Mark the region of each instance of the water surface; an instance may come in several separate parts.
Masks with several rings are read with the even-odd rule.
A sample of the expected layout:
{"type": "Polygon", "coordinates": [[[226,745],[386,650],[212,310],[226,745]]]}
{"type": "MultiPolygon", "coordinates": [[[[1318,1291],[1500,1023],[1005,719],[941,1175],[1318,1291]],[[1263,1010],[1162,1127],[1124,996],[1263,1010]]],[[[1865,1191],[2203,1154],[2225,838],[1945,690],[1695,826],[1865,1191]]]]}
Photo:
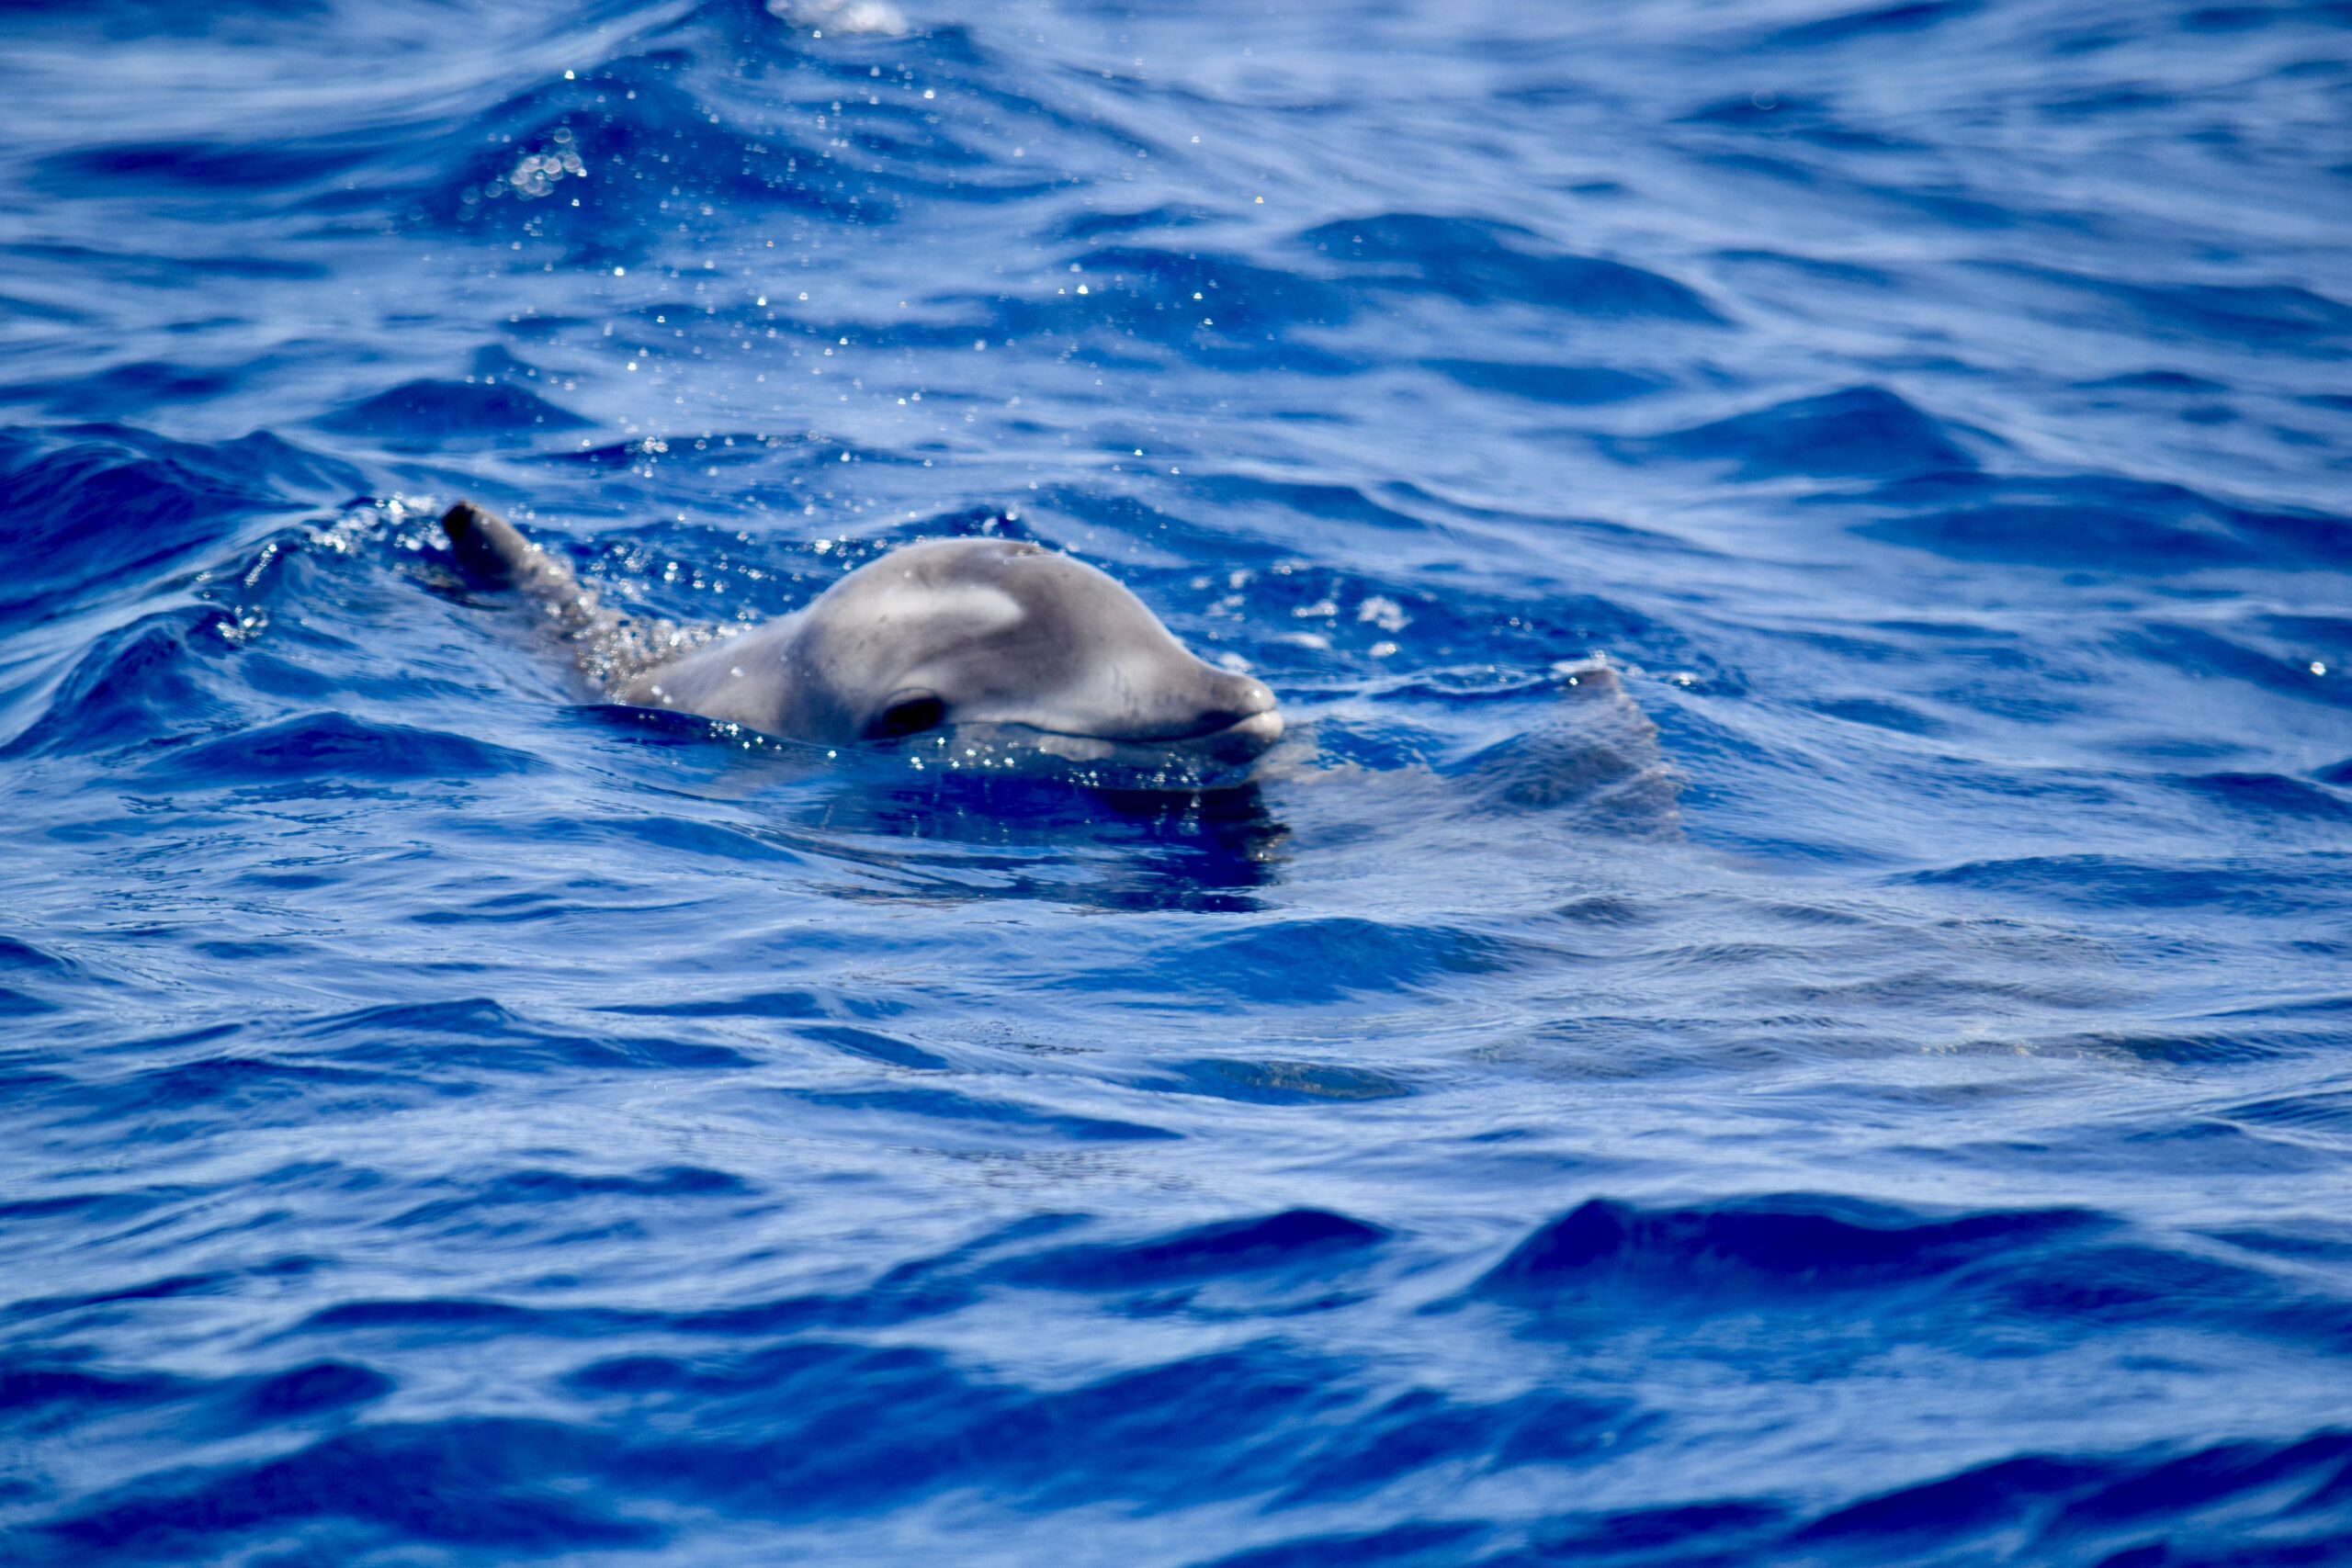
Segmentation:
{"type": "Polygon", "coordinates": [[[2352,1560],[2352,6],[2079,0],[1118,6],[305,1],[201,7],[8,6],[0,74],[0,1004],[1,1533],[24,1562],[1293,1564],[2301,1563],[2352,1560]],[[997,531],[1078,552],[1130,582],[1188,641],[1272,682],[1315,753],[1251,793],[1159,803],[803,751],[594,705],[514,613],[451,576],[430,519],[461,494],[508,510],[628,605],[712,621],[779,613],[898,540],[997,531]],[[1564,668],[1600,656],[1654,724],[1679,794],[1616,791],[1564,668]]]}

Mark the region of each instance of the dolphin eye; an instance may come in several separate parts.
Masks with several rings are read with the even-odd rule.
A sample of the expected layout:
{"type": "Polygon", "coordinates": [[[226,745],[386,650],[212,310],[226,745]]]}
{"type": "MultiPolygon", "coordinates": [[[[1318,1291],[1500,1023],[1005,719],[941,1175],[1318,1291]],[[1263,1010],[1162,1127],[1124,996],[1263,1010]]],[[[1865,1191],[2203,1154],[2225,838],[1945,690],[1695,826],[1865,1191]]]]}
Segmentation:
{"type": "Polygon", "coordinates": [[[944,704],[939,696],[927,691],[898,694],[866,728],[865,738],[871,739],[886,739],[904,738],[936,728],[944,722],[945,712],[944,704]]]}

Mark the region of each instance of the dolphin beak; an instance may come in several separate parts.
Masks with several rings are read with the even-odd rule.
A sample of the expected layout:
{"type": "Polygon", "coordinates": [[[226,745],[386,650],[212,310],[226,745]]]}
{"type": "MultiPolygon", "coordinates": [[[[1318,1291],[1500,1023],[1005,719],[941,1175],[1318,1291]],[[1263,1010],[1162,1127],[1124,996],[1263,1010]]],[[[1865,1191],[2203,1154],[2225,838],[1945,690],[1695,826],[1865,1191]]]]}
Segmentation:
{"type": "Polygon", "coordinates": [[[1269,748],[1280,739],[1284,731],[1284,724],[1281,715],[1271,707],[1241,720],[1222,732],[1222,736],[1251,741],[1260,749],[1269,748]]]}
{"type": "Polygon", "coordinates": [[[1233,679],[1239,699],[1233,705],[1243,714],[1261,715],[1272,713],[1276,706],[1276,699],[1270,688],[1252,677],[1235,675],[1233,679]]]}
{"type": "Polygon", "coordinates": [[[1231,722],[1211,732],[1207,738],[1222,747],[1237,743],[1248,745],[1253,751],[1265,750],[1278,741],[1285,728],[1272,693],[1264,683],[1250,677],[1227,673],[1224,692],[1226,702],[1221,713],[1231,716],[1231,722]]]}
{"type": "Polygon", "coordinates": [[[1051,737],[1053,753],[1074,761],[1098,760],[1122,747],[1163,749],[1235,764],[1250,761],[1280,740],[1285,728],[1272,692],[1260,681],[1204,664],[1215,682],[1203,694],[1206,704],[1187,716],[1183,726],[1155,732],[1113,728],[1099,731],[1047,729],[1021,717],[969,714],[965,722],[1002,724],[1051,737]]]}

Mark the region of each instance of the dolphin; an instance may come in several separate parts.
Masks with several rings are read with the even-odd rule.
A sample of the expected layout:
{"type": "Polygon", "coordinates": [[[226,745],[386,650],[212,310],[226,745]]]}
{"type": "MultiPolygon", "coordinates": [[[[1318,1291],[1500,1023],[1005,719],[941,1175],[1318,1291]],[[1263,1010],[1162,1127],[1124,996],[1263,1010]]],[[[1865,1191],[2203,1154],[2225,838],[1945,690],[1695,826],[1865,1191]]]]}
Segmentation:
{"type": "Polygon", "coordinates": [[[741,630],[701,637],[663,623],[642,622],[605,606],[569,566],[489,510],[460,501],[441,520],[459,566],[471,576],[514,586],[566,635],[582,673],[609,698],[627,705],[675,711],[826,747],[873,741],[910,741],[959,766],[1012,768],[1035,756],[1080,766],[1080,777],[1127,786],[1206,788],[1246,782],[1250,766],[1282,737],[1284,722],[1264,683],[1196,658],[1125,586],[1095,567],[1024,541],[967,537],[910,543],[845,575],[803,609],[741,630]]]}

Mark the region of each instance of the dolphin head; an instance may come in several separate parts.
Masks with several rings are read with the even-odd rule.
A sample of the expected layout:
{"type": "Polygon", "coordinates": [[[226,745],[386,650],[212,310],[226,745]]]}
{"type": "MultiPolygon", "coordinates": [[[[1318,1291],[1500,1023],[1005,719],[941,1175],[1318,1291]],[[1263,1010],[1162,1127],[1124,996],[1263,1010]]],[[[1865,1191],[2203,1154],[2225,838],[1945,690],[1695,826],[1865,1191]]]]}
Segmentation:
{"type": "Polygon", "coordinates": [[[827,735],[844,739],[953,739],[958,747],[1025,747],[1065,761],[1124,770],[1187,767],[1205,776],[1248,763],[1281,738],[1283,723],[1264,683],[1195,658],[1125,586],[1092,566],[1025,542],[967,537],[907,546],[847,575],[810,605],[790,659],[827,735]]]}

